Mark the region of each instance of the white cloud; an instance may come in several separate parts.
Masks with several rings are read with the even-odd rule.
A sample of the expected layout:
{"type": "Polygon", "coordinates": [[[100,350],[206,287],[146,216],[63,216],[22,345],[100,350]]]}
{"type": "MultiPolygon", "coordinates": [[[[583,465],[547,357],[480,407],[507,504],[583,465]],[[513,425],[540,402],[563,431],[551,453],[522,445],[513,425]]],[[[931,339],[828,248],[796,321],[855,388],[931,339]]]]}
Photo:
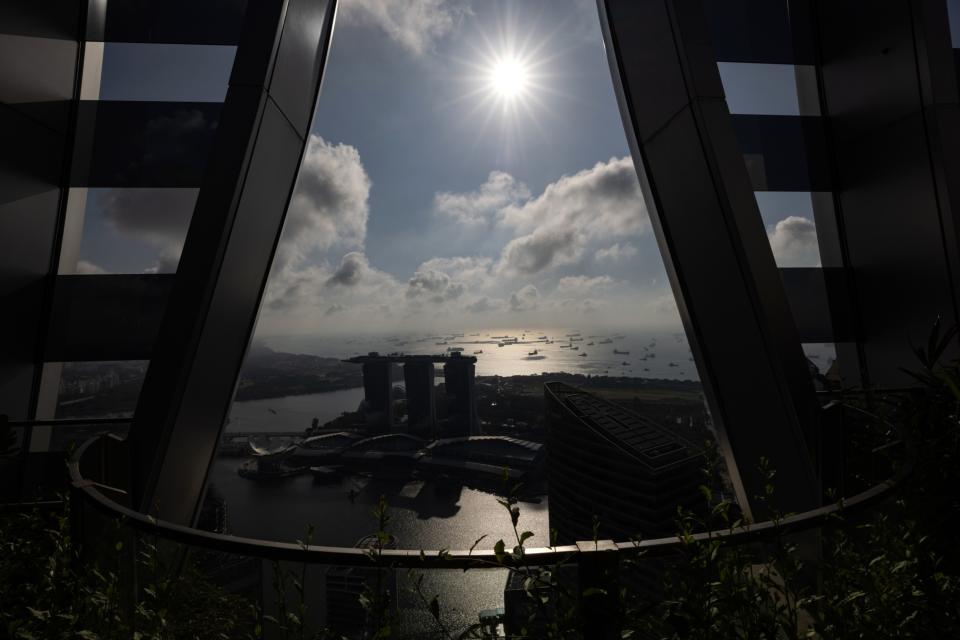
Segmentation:
{"type": "Polygon", "coordinates": [[[549,268],[577,262],[583,253],[582,239],[577,230],[552,227],[545,227],[530,234],[513,239],[504,247],[498,267],[499,272],[518,274],[536,274],[549,268]]]}
{"type": "Polygon", "coordinates": [[[450,276],[441,271],[428,269],[426,270],[418,270],[408,282],[406,293],[407,299],[424,298],[434,302],[439,303],[455,299],[461,296],[465,290],[463,283],[453,281],[450,276]]]}
{"type": "Polygon", "coordinates": [[[387,287],[393,280],[390,276],[371,267],[365,255],[359,251],[346,252],[336,268],[317,260],[320,253],[338,247],[362,248],[365,239],[369,212],[368,202],[371,183],[356,148],[342,144],[332,144],[315,135],[310,138],[297,185],[286,219],[265,294],[265,325],[290,325],[297,322],[308,323],[310,314],[330,315],[344,311],[348,307],[332,298],[355,299],[373,289],[387,287]]]}
{"type": "Polygon", "coordinates": [[[778,267],[820,267],[820,257],[815,225],[810,219],[798,216],[789,216],[776,224],[768,233],[770,244],[778,267]]]}
{"type": "Polygon", "coordinates": [[[436,42],[451,34],[457,29],[463,18],[471,13],[469,0],[343,0],[338,8],[338,19],[350,24],[370,26],[379,30],[414,55],[421,55],[433,48],[436,42]]]}
{"type": "Polygon", "coordinates": [[[511,205],[500,211],[500,223],[525,234],[507,244],[501,255],[498,271],[531,274],[579,260],[590,244],[612,239],[639,235],[648,228],[649,221],[632,161],[629,157],[614,158],[571,176],[564,176],[546,187],[541,195],[521,205],[511,205]]]}
{"type": "Polygon", "coordinates": [[[501,300],[497,299],[492,299],[484,296],[467,305],[465,309],[471,313],[480,314],[498,311],[502,308],[503,304],[501,300]]]}
{"type": "Polygon", "coordinates": [[[528,284],[512,294],[509,300],[510,309],[515,312],[530,311],[534,310],[539,306],[540,296],[538,289],[533,284],[528,284]]]}
{"type": "Polygon", "coordinates": [[[518,181],[509,174],[501,171],[492,171],[483,185],[475,191],[464,193],[438,192],[434,198],[434,210],[438,214],[452,218],[464,224],[473,225],[485,224],[493,219],[499,211],[505,207],[523,202],[529,199],[531,194],[526,185],[518,181]]]}
{"type": "Polygon", "coordinates": [[[361,247],[365,241],[369,210],[368,202],[371,183],[356,148],[342,144],[331,144],[314,134],[310,139],[297,186],[287,216],[276,259],[277,263],[282,266],[293,260],[301,259],[312,251],[322,251],[337,245],[361,247]]]}
{"type": "Polygon", "coordinates": [[[360,283],[370,270],[370,265],[368,260],[365,255],[359,252],[351,252],[344,255],[339,266],[326,282],[326,286],[354,286],[360,283]]]}
{"type": "Polygon", "coordinates": [[[416,271],[427,271],[431,270],[443,272],[453,280],[464,283],[468,287],[476,289],[482,289],[491,285],[490,273],[493,261],[490,257],[478,257],[462,256],[460,257],[443,257],[433,258],[423,263],[418,267],[416,271]]]}
{"type": "Polygon", "coordinates": [[[616,243],[614,245],[597,250],[594,255],[594,259],[598,262],[608,262],[615,263],[625,261],[638,254],[638,250],[634,245],[627,243],[624,244],[616,243]]]}
{"type": "Polygon", "coordinates": [[[611,237],[641,233],[648,226],[648,218],[632,160],[628,157],[613,158],[570,176],[564,176],[547,186],[540,196],[519,206],[509,206],[502,211],[502,223],[521,232],[541,228],[545,225],[578,227],[589,237],[611,237]]]}
{"type": "Polygon", "coordinates": [[[560,294],[570,296],[575,296],[596,295],[610,288],[614,283],[613,279],[605,275],[593,277],[585,276],[570,276],[561,278],[558,283],[556,291],[560,294]]]}

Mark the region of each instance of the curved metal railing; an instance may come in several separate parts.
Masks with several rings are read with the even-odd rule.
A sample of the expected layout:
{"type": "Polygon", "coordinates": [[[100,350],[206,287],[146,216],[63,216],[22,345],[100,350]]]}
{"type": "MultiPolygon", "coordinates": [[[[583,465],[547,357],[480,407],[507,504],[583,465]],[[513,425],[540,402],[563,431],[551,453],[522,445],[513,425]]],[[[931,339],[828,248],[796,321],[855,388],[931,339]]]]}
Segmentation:
{"type": "MultiPolygon", "coordinates": [[[[385,549],[373,556],[365,549],[277,542],[208,532],[164,521],[128,508],[107,497],[105,491],[121,495],[125,492],[82,477],[79,464],[86,451],[98,440],[94,438],[81,445],[67,464],[74,494],[105,515],[122,519],[136,530],[175,542],[222,552],[270,560],[312,564],[363,566],[377,565],[398,568],[444,569],[471,569],[519,566],[529,567],[558,564],[584,552],[584,544],[527,548],[519,559],[508,554],[499,558],[493,549],[454,550],[385,549]]],[[[830,505],[770,521],[744,525],[738,528],[698,533],[687,539],[673,537],[623,542],[604,541],[603,550],[654,558],[675,554],[680,547],[691,541],[717,540],[725,544],[737,545],[763,541],[779,535],[801,532],[819,527],[840,513],[851,515],[862,511],[890,497],[907,477],[912,474],[916,460],[915,445],[898,426],[856,407],[844,405],[845,409],[882,424],[900,434],[905,450],[903,462],[893,476],[853,496],[841,499],[830,505]]]]}

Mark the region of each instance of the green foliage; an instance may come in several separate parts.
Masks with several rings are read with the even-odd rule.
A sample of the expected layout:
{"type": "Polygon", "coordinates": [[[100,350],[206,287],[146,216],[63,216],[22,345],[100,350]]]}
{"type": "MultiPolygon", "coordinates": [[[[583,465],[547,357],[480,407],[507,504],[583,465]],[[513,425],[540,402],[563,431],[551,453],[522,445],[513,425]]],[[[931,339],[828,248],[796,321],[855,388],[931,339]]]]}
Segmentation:
{"type": "Polygon", "coordinates": [[[62,510],[54,512],[30,512],[4,516],[0,522],[0,636],[9,638],[38,639],[130,640],[191,639],[219,639],[251,637],[255,619],[249,604],[237,597],[227,594],[204,578],[188,562],[182,571],[172,571],[164,561],[155,541],[137,540],[124,535],[119,523],[113,523],[98,542],[100,553],[81,556],[70,534],[69,507],[66,502],[62,510]],[[137,593],[131,586],[137,582],[142,586],[137,593]]]}

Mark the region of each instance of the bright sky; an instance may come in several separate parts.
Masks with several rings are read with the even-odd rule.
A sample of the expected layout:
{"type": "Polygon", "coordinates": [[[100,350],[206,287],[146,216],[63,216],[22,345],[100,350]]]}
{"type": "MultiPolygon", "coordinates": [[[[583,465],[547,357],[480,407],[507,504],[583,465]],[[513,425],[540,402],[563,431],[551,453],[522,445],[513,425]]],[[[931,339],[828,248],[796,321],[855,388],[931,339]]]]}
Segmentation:
{"type": "MultiPolygon", "coordinates": [[[[594,0],[342,0],[310,145],[270,279],[258,329],[259,337],[348,333],[360,331],[445,330],[532,325],[680,330],[679,320],[642,199],[619,116],[594,0]]],[[[170,271],[175,268],[196,190],[91,190],[82,251],[83,271],[170,271]]],[[[138,99],[221,100],[232,59],[231,48],[107,45],[102,99],[138,99]]],[[[788,205],[767,222],[786,221],[799,203],[788,205]]],[[[207,126],[188,113],[185,126],[207,126]]]]}

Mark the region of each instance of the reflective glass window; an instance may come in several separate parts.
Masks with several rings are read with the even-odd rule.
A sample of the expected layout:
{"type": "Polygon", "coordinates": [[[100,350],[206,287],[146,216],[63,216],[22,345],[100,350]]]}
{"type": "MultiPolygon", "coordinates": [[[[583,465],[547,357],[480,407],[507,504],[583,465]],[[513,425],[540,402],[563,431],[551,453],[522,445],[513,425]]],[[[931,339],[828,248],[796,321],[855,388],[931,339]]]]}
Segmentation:
{"type": "Polygon", "coordinates": [[[713,36],[718,60],[736,62],[760,62],[786,64],[808,62],[797,58],[792,41],[789,5],[788,0],[705,0],[704,7],[713,36]]]}
{"type": "Polygon", "coordinates": [[[56,412],[56,418],[129,417],[133,414],[146,371],[147,361],[116,361],[70,362],[63,364],[58,388],[56,412]]]}
{"type": "Polygon", "coordinates": [[[152,43],[108,43],[104,44],[99,99],[107,101],[219,102],[223,102],[236,49],[232,46],[156,44],[152,43]]]}
{"type": "Polygon", "coordinates": [[[777,265],[781,267],[822,267],[814,213],[813,200],[810,192],[754,192],[777,265]]]}
{"type": "Polygon", "coordinates": [[[947,7],[951,40],[953,48],[960,48],[960,0],[947,0],[947,7]]]}
{"type": "Polygon", "coordinates": [[[761,191],[831,191],[831,178],[827,164],[826,139],[822,121],[816,117],[800,117],[757,115],[732,115],[735,133],[742,150],[754,190],[761,191]]]}
{"type": "Polygon", "coordinates": [[[816,390],[822,390],[837,389],[841,388],[842,382],[837,355],[837,345],[833,343],[804,343],[802,345],[816,390]]]}
{"type": "Polygon", "coordinates": [[[125,0],[107,2],[105,33],[104,40],[114,42],[145,42],[168,43],[234,45],[238,43],[248,0],[207,0],[200,2],[193,0],[125,0]]]}
{"type": "Polygon", "coordinates": [[[87,204],[83,222],[83,235],[79,253],[78,274],[108,273],[175,273],[199,189],[172,188],[168,189],[136,188],[132,189],[89,189],[87,197],[87,204]]]}
{"type": "Polygon", "coordinates": [[[719,62],[718,66],[729,110],[734,114],[748,114],[794,116],[810,116],[819,115],[819,108],[815,73],[812,66],[719,62]]]}

